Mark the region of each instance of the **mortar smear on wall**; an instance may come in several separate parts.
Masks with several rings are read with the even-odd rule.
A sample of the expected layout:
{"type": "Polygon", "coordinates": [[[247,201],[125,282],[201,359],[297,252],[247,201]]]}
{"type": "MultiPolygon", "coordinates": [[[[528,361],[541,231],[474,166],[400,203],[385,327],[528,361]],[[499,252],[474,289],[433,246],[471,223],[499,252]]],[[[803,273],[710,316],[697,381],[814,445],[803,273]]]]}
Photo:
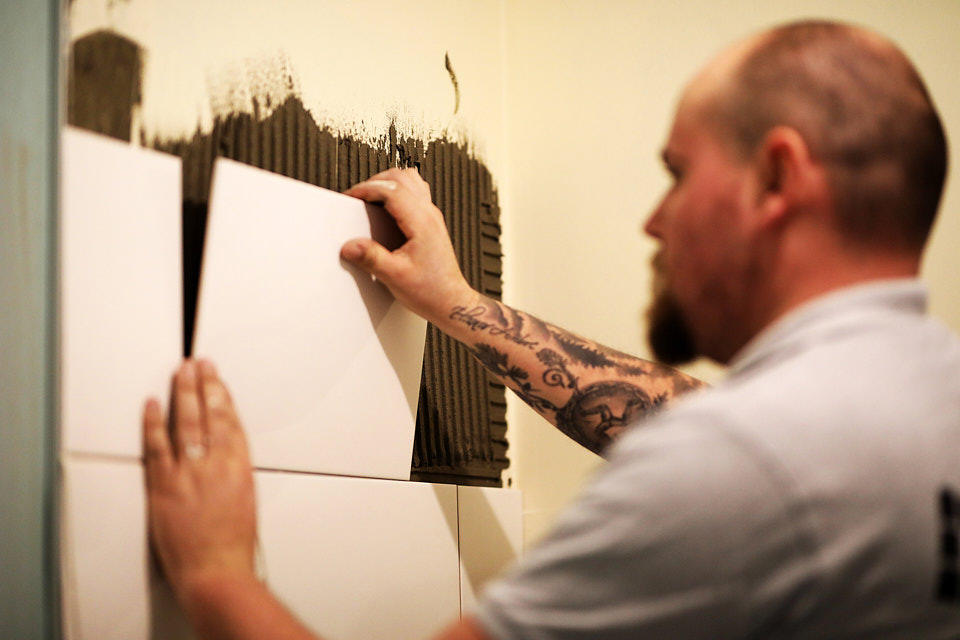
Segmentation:
{"type": "MultiPolygon", "coordinates": [[[[382,111],[385,121],[367,122],[353,113],[324,109],[322,105],[307,106],[298,75],[288,55],[282,51],[271,54],[249,57],[229,63],[207,75],[207,85],[213,122],[230,114],[249,113],[256,118],[267,117],[291,96],[297,97],[316,120],[338,137],[348,136],[362,143],[376,145],[382,143],[385,128],[392,127],[400,137],[419,139],[426,143],[436,139],[460,144],[476,158],[482,155],[478,146],[466,132],[464,126],[455,122],[443,125],[438,122],[427,123],[403,104],[385,106],[382,111]]],[[[451,82],[450,89],[453,116],[459,108],[459,84],[452,70],[452,64],[448,52],[440,62],[451,82]]],[[[140,131],[141,136],[163,137],[163,134],[140,131]]],[[[200,122],[200,130],[206,133],[213,127],[200,122]]]]}
{"type": "MultiPolygon", "coordinates": [[[[142,46],[143,84],[142,121],[137,123],[134,138],[169,137],[192,132],[198,123],[202,131],[210,131],[219,107],[213,102],[221,93],[210,88],[239,76],[260,75],[269,83],[279,62],[302,72],[296,92],[307,109],[334,131],[370,142],[393,124],[402,135],[424,139],[443,138],[470,146],[474,154],[486,156],[487,164],[500,162],[502,90],[499,40],[502,18],[499,2],[448,3],[444,0],[418,0],[394,6],[375,0],[328,1],[290,0],[278,4],[260,0],[237,2],[229,0],[77,0],[68,7],[68,25],[72,42],[104,29],[121,35],[142,46]],[[461,79],[459,95],[450,71],[454,66],[461,79]]],[[[237,87],[253,86],[241,81],[237,87]]]]}

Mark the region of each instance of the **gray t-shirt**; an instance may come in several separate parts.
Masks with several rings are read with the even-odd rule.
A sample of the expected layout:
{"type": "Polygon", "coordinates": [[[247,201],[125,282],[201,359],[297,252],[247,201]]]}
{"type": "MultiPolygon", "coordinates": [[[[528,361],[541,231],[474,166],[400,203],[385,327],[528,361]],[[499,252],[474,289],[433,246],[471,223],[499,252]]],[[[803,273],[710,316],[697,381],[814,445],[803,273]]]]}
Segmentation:
{"type": "Polygon", "coordinates": [[[780,638],[846,638],[899,639],[960,638],[960,340],[925,313],[926,293],[919,281],[901,280],[854,287],[819,299],[779,321],[743,349],[723,384],[688,398],[624,434],[579,501],[561,517],[554,532],[530,552],[512,573],[491,586],[476,615],[487,632],[497,639],[780,638]]]}

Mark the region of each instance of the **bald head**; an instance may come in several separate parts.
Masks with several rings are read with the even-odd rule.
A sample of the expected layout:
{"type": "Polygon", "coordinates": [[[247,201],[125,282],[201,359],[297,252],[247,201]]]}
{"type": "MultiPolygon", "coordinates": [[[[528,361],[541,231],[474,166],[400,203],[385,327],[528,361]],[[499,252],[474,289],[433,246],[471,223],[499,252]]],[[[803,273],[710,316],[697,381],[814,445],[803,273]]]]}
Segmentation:
{"type": "Polygon", "coordinates": [[[830,22],[800,22],[777,28],[734,47],[719,58],[698,82],[713,86],[711,108],[720,133],[727,136],[735,149],[744,156],[752,155],[772,128],[783,124],[799,131],[814,158],[827,170],[836,208],[837,227],[846,240],[857,245],[918,251],[922,249],[936,215],[946,172],[946,143],[940,119],[921,78],[905,55],[894,44],[864,29],[830,22]]]}

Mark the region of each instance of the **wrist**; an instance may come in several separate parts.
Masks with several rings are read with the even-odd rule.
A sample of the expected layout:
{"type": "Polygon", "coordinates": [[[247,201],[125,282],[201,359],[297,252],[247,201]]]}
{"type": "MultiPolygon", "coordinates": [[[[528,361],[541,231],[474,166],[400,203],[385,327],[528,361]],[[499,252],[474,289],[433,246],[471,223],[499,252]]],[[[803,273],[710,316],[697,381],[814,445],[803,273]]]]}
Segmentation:
{"type": "Polygon", "coordinates": [[[430,322],[446,333],[450,333],[455,328],[451,316],[454,310],[458,308],[471,309],[483,304],[485,298],[482,294],[471,287],[465,280],[462,285],[445,294],[440,300],[440,304],[432,309],[425,318],[430,322]]]}
{"type": "Polygon", "coordinates": [[[197,609],[214,607],[219,600],[229,598],[239,591],[263,588],[263,584],[253,571],[242,569],[218,569],[199,570],[183,574],[173,583],[174,591],[178,600],[185,611],[189,613],[197,609]]]}

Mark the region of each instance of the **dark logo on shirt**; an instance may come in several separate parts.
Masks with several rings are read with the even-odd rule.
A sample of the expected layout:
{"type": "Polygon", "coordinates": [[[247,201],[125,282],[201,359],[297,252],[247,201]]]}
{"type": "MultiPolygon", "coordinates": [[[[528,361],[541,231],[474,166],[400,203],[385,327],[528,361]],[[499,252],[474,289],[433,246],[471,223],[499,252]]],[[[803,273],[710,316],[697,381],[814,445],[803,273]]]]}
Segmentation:
{"type": "Polygon", "coordinates": [[[939,497],[940,527],[940,570],[937,583],[936,596],[938,600],[953,603],[960,602],[960,495],[945,486],[941,491],[939,497]]]}

